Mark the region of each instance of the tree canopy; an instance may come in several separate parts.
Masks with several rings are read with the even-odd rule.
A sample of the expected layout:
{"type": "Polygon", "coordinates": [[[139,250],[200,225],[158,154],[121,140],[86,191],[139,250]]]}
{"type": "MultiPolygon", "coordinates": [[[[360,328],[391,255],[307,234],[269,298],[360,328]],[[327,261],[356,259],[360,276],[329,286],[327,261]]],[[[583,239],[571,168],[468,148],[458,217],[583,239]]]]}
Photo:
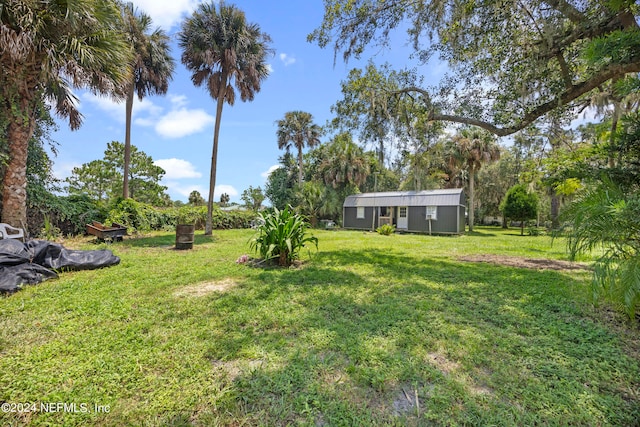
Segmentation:
{"type": "MultiPolygon", "coordinates": [[[[66,181],[68,185],[68,193],[73,194],[86,194],[95,200],[100,201],[113,199],[122,194],[124,167],[124,143],[113,141],[107,145],[103,159],[94,160],[73,169],[72,174],[66,181]]],[[[163,169],[153,163],[153,159],[144,152],[138,150],[136,146],[131,145],[131,163],[128,172],[131,197],[141,202],[162,206],[167,204],[169,197],[165,192],[168,188],[159,184],[165,173],[163,169]]]]}
{"type": "Polygon", "coordinates": [[[538,211],[538,199],[535,193],[528,191],[525,185],[521,184],[518,184],[509,189],[501,205],[501,208],[504,213],[505,217],[521,222],[521,235],[524,235],[524,225],[527,220],[535,218],[538,211]]]}
{"type": "Polygon", "coordinates": [[[506,3],[500,0],[485,0],[477,2],[457,2],[445,0],[391,0],[383,2],[372,0],[325,0],[324,22],[308,37],[323,47],[332,44],[336,54],[342,52],[345,61],[352,57],[360,57],[370,45],[388,47],[392,30],[406,27],[416,55],[425,63],[435,55],[450,66],[451,71],[436,88],[408,84],[391,94],[406,95],[421,99],[428,110],[429,120],[456,122],[481,127],[498,136],[513,134],[549,114],[571,116],[588,106],[597,92],[607,90],[607,84],[622,82],[627,75],[636,76],[640,69],[640,31],[637,21],[639,6],[632,0],[607,1],[595,0],[531,0],[506,3]]]}

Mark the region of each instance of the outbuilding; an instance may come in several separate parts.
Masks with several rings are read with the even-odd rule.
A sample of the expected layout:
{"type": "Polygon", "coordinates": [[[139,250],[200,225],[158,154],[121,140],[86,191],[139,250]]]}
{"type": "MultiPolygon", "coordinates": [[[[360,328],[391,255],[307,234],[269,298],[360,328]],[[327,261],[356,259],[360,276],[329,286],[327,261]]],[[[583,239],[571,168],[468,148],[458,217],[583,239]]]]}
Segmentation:
{"type": "Polygon", "coordinates": [[[465,232],[466,216],[466,198],[463,189],[440,189],[438,190],[409,191],[363,193],[351,195],[346,198],[343,205],[343,227],[349,229],[373,230],[384,224],[393,224],[398,231],[404,231],[434,234],[461,234],[465,232]]]}

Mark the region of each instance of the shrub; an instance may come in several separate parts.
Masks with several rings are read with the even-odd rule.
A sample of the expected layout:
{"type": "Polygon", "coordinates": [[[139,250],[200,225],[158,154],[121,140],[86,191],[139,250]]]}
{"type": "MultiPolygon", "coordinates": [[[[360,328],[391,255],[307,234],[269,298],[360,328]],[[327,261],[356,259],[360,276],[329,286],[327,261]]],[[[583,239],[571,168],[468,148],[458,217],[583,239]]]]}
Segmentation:
{"type": "Polygon", "coordinates": [[[309,226],[305,219],[302,215],[294,213],[289,206],[281,211],[276,208],[271,212],[264,212],[259,214],[261,224],[257,227],[257,236],[252,239],[250,247],[260,255],[264,260],[270,260],[277,259],[280,266],[289,266],[299,255],[299,251],[308,243],[314,243],[317,249],[318,241],[316,237],[306,235],[306,231],[309,226]]]}
{"type": "MultiPolygon", "coordinates": [[[[205,224],[207,210],[207,206],[182,206],[178,208],[158,208],[130,199],[125,200],[120,199],[109,212],[106,222],[109,224],[115,222],[122,224],[134,231],[165,230],[173,229],[178,224],[194,224],[196,229],[203,229],[205,224]]],[[[212,215],[213,229],[249,228],[251,222],[255,217],[255,213],[246,211],[223,211],[215,206],[212,215]]]]}
{"type": "Polygon", "coordinates": [[[43,227],[40,233],[41,237],[47,240],[53,240],[58,238],[61,236],[61,232],[60,228],[55,226],[51,221],[48,215],[44,215],[44,222],[43,227]]]}
{"type": "Polygon", "coordinates": [[[51,233],[54,229],[58,230],[59,235],[72,235],[83,234],[87,223],[94,221],[103,222],[107,215],[107,211],[104,206],[85,195],[57,196],[50,193],[30,195],[28,214],[28,227],[31,234],[46,238],[51,237],[51,233]]]}
{"type": "Polygon", "coordinates": [[[109,212],[107,219],[105,220],[106,224],[118,223],[126,226],[129,230],[134,232],[143,231],[158,230],[166,227],[171,224],[175,225],[175,215],[173,215],[167,210],[158,209],[150,205],[136,201],[132,199],[119,199],[109,212]]]}
{"type": "Polygon", "coordinates": [[[384,224],[380,226],[376,229],[376,233],[383,235],[390,235],[394,233],[396,228],[394,225],[390,224],[384,224]]]}
{"type": "Polygon", "coordinates": [[[199,229],[203,228],[206,218],[206,206],[192,206],[186,205],[177,209],[176,218],[175,217],[176,224],[191,224],[195,226],[195,228],[199,229]]]}
{"type": "Polygon", "coordinates": [[[538,227],[534,226],[530,226],[527,228],[527,232],[529,236],[541,236],[545,234],[545,231],[542,229],[538,227]]]}

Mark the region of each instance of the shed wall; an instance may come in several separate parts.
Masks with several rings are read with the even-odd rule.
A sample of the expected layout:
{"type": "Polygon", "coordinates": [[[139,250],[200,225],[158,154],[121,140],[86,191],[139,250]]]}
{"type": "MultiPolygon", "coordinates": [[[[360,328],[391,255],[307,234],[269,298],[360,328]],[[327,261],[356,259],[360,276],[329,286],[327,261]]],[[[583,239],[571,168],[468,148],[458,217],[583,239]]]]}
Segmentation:
{"type": "MultiPolygon", "coordinates": [[[[431,221],[431,232],[435,234],[450,233],[458,233],[457,224],[458,219],[457,216],[458,206],[437,206],[437,219],[431,221]]],[[[426,218],[426,206],[416,206],[414,207],[409,207],[409,224],[408,231],[411,231],[427,233],[429,232],[429,222],[426,218]]],[[[464,230],[462,227],[461,232],[464,230]]]]}
{"type": "MultiPolygon", "coordinates": [[[[465,206],[437,206],[437,220],[431,220],[431,232],[434,234],[447,234],[464,233],[465,229],[465,206]]],[[[364,207],[365,216],[362,220],[357,218],[357,207],[343,207],[343,228],[350,229],[371,230],[373,221],[374,207],[364,207]]],[[[408,206],[408,227],[406,231],[425,233],[429,233],[429,223],[426,217],[426,206],[408,206]]],[[[394,215],[394,224],[397,224],[397,211],[394,215]]],[[[377,224],[373,227],[377,229],[377,224]]]]}
{"type": "Polygon", "coordinates": [[[365,212],[364,219],[357,219],[357,207],[344,207],[343,210],[343,228],[362,229],[372,230],[371,229],[373,222],[373,218],[374,208],[370,207],[365,207],[364,210],[365,212]]]}

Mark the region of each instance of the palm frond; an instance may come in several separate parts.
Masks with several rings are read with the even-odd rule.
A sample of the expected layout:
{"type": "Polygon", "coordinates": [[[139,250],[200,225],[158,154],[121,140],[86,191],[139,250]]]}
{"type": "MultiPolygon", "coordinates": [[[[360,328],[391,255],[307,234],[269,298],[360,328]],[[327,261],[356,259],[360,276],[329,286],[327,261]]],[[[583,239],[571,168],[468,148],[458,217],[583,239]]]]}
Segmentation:
{"type": "Polygon", "coordinates": [[[609,179],[605,177],[597,187],[584,190],[578,199],[567,208],[562,217],[570,226],[568,233],[568,247],[571,258],[575,258],[578,254],[590,252],[595,249],[603,249],[603,255],[599,257],[595,265],[593,285],[593,294],[596,301],[604,296],[616,305],[632,318],[640,305],[640,220],[640,194],[627,194],[609,179]]]}

